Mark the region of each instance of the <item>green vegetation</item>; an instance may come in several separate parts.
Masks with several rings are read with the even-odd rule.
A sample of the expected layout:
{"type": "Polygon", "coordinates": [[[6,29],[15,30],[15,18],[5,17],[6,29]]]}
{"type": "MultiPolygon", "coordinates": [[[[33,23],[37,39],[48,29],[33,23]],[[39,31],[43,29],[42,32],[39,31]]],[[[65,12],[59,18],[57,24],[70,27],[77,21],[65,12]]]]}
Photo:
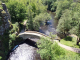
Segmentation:
{"type": "Polygon", "coordinates": [[[3,2],[8,2],[10,0],[0,0],[3,2]]]}
{"type": "Polygon", "coordinates": [[[11,21],[15,23],[15,22],[19,22],[20,25],[23,22],[23,20],[27,20],[26,27],[27,29],[26,30],[38,30],[39,28],[38,28],[40,25],[41,22],[45,21],[46,19],[50,19],[50,15],[48,13],[46,14],[47,10],[46,8],[48,7],[43,5],[41,0],[32,0],[30,1],[30,0],[16,0],[15,2],[14,0],[8,0],[8,2],[6,2],[6,4],[11,16],[11,21]],[[36,19],[38,19],[39,21],[36,22],[36,19]],[[41,18],[42,20],[40,20],[41,18]],[[38,25],[36,26],[36,24],[38,25]],[[45,14],[46,14],[46,17],[45,14]],[[41,14],[43,14],[41,15],[41,14]],[[38,17],[38,16],[40,16],[38,17]],[[44,17],[44,18],[43,17],[44,17]],[[42,18],[43,18],[43,19],[42,18]],[[35,27],[36,26],[36,27],[35,27]]]}
{"type": "Polygon", "coordinates": [[[60,39],[60,43],[61,43],[68,46],[76,48],[80,48],[80,45],[76,45],[77,38],[76,37],[72,37],[68,36],[67,37],[61,40],[60,39]]]}
{"type": "MultiPolygon", "coordinates": [[[[25,20],[27,20],[26,27],[27,30],[34,30],[38,31],[41,23],[43,23],[45,25],[46,20],[49,20],[50,18],[50,16],[47,12],[46,14],[47,10],[54,11],[56,14],[55,19],[56,17],[59,21],[58,23],[57,30],[58,34],[63,34],[61,35],[60,36],[64,35],[62,36],[65,36],[62,38],[65,38],[61,40],[61,43],[69,46],[74,47],[80,48],[80,46],[78,46],[80,41],[80,19],[79,21],[80,17],[79,18],[80,14],[80,3],[78,2],[73,2],[73,0],[2,0],[2,2],[5,2],[9,11],[10,15],[11,15],[11,19],[12,23],[10,27],[10,30],[6,31],[6,33],[2,36],[0,36],[0,37],[2,40],[3,45],[4,49],[3,47],[4,50],[0,52],[4,52],[4,55],[7,55],[8,51],[13,48],[14,45],[18,43],[15,43],[16,40],[21,39],[18,37],[19,31],[19,30],[21,27],[22,25],[23,27],[22,22],[25,20]],[[66,37],[66,36],[70,34],[74,34],[78,36],[77,40],[76,38],[66,37]],[[77,41],[77,46],[76,43],[76,39],[77,41]]],[[[55,41],[53,44],[53,42],[50,38],[46,38],[42,37],[38,42],[37,45],[39,49],[38,52],[38,54],[39,52],[42,59],[43,60],[78,60],[80,59],[80,55],[79,57],[80,54],[77,54],[66,50],[62,48],[59,46],[58,45],[55,41]]],[[[51,38],[53,39],[57,36],[55,35],[51,35],[51,38]]],[[[1,5],[1,1],[0,4],[0,9],[3,9],[1,5]]],[[[3,56],[1,56],[0,59],[2,58],[3,60],[3,56]]],[[[0,15],[0,19],[1,21],[1,16],[0,15]]],[[[4,10],[3,13],[5,12],[4,10]]],[[[0,23],[1,25],[1,22],[0,23]]]]}
{"type": "Polygon", "coordinates": [[[39,30],[40,24],[40,23],[44,23],[42,24],[45,25],[45,21],[48,20],[50,20],[50,15],[47,13],[40,13],[40,14],[36,16],[33,20],[33,27],[35,30],[39,30]]]}
{"type": "Polygon", "coordinates": [[[54,11],[55,11],[57,6],[56,3],[57,0],[42,0],[44,5],[45,5],[49,6],[47,8],[47,10],[54,11]]]}
{"type": "Polygon", "coordinates": [[[68,0],[43,0],[43,3],[46,5],[48,5],[48,8],[46,9],[51,10],[51,9],[56,10],[54,12],[56,13],[55,18],[57,18],[59,20],[57,28],[58,36],[62,37],[60,38],[65,38],[66,36],[70,34],[74,34],[78,36],[77,43],[75,44],[79,45],[80,39],[80,30],[79,32],[80,28],[80,16],[79,18],[80,14],[80,2],[77,0],[78,1],[68,0]]]}
{"type": "MultiPolygon", "coordinates": [[[[1,55],[2,59],[4,60],[5,59],[7,54],[9,51],[10,50],[17,44],[16,41],[18,42],[18,39],[20,42],[22,38],[19,38],[18,35],[20,31],[19,29],[21,29],[23,25],[22,24],[24,20],[27,20],[26,26],[27,28],[27,30],[38,30],[40,25],[40,22],[41,24],[44,20],[44,22],[49,19],[50,19],[50,16],[47,12],[46,14],[47,10],[47,6],[45,6],[43,5],[41,0],[2,0],[2,2],[1,1],[0,3],[1,4],[3,2],[5,2],[6,5],[11,16],[11,22],[13,23],[10,23],[10,29],[5,31],[4,35],[2,36],[0,36],[0,38],[2,42],[2,46],[3,48],[4,46],[3,51],[1,50],[3,53],[4,51],[4,56],[1,55]]],[[[2,6],[0,5],[0,8],[2,8],[2,6]]],[[[4,10],[3,13],[5,12],[6,13],[4,10]]],[[[1,20],[1,15],[0,18],[1,20]]],[[[0,23],[1,25],[1,21],[0,23]]]]}
{"type": "MultiPolygon", "coordinates": [[[[44,60],[79,60],[80,59],[80,55],[76,53],[69,51],[65,50],[65,49],[60,47],[57,43],[58,42],[54,42],[54,44],[50,38],[48,38],[43,37],[38,41],[37,45],[39,49],[38,52],[39,54],[40,52],[41,59],[44,60]]],[[[70,37],[66,38],[67,40],[72,38],[70,37]]]]}
{"type": "Polygon", "coordinates": [[[23,4],[13,0],[11,0],[7,3],[7,7],[9,11],[9,12],[11,15],[11,17],[12,21],[19,22],[25,19],[26,17],[26,13],[25,15],[26,11],[26,6],[23,4]]]}
{"type": "Polygon", "coordinates": [[[66,35],[65,38],[67,35],[68,34],[74,34],[78,36],[78,39],[76,44],[79,45],[80,38],[80,34],[79,27],[80,29],[79,17],[80,11],[79,7],[80,3],[78,2],[74,2],[70,3],[69,1],[70,4],[68,5],[70,5],[67,9],[66,11],[66,7],[64,11],[63,9],[63,14],[62,12],[61,16],[59,20],[59,23],[57,29],[58,32],[63,33],[63,35],[66,35]]]}
{"type": "Polygon", "coordinates": [[[15,41],[19,32],[19,25],[17,21],[14,25],[13,23],[13,27],[9,32],[9,39],[10,37],[9,42],[9,49],[10,49],[15,45],[12,45],[13,41],[15,41]]]}
{"type": "Polygon", "coordinates": [[[59,46],[58,45],[57,43],[54,43],[54,45],[50,38],[48,38],[42,37],[38,42],[37,44],[39,49],[38,53],[40,53],[41,58],[44,60],[55,60],[59,58],[59,56],[64,55],[65,55],[65,51],[64,53],[65,50],[59,46]]]}

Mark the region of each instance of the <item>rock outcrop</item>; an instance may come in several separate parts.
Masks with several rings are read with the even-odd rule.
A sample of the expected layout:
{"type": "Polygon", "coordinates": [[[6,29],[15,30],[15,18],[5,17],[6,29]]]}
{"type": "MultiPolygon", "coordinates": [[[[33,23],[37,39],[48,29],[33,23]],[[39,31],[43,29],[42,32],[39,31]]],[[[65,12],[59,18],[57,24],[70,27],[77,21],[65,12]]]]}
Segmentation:
{"type": "Polygon", "coordinates": [[[10,24],[9,21],[10,23],[10,15],[5,4],[3,2],[1,6],[0,4],[1,7],[2,5],[2,9],[0,6],[0,35],[3,35],[6,29],[7,30],[9,28],[10,24]]]}

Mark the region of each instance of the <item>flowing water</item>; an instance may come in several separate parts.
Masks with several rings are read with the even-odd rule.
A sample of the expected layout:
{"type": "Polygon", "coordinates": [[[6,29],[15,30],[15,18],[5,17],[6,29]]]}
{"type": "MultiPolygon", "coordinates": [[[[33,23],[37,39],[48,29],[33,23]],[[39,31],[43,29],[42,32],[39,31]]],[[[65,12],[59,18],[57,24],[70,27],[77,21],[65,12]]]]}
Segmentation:
{"type": "MultiPolygon", "coordinates": [[[[37,41],[39,39],[34,38],[36,39],[26,40],[22,43],[18,45],[16,49],[14,47],[13,52],[11,52],[9,57],[8,60],[41,60],[40,55],[36,53],[38,52],[36,52],[38,48],[35,46],[36,41],[35,43],[34,40],[37,41]],[[31,41],[32,40],[34,41],[31,41]]],[[[53,19],[49,20],[50,25],[49,23],[49,25],[41,26],[39,30],[39,32],[43,33],[47,35],[49,35],[51,31],[53,34],[56,34],[56,32],[57,20],[54,19],[54,14],[51,12],[49,12],[52,18],[53,19]]],[[[16,47],[16,46],[15,45],[15,47],[16,47]]]]}

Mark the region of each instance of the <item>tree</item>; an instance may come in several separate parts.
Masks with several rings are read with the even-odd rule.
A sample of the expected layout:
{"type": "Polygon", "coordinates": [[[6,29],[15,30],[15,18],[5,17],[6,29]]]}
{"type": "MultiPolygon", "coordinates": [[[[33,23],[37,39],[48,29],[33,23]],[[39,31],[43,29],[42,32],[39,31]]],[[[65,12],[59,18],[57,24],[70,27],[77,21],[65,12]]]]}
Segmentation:
{"type": "Polygon", "coordinates": [[[7,7],[9,11],[9,12],[11,15],[11,17],[12,21],[16,21],[19,22],[26,18],[26,13],[25,15],[26,11],[26,6],[22,3],[21,3],[17,1],[11,0],[7,3],[7,7]]]}
{"type": "Polygon", "coordinates": [[[40,24],[43,23],[45,25],[46,20],[50,20],[50,15],[47,13],[40,13],[40,14],[36,16],[33,20],[33,27],[35,30],[39,30],[40,24]]]}
{"type": "Polygon", "coordinates": [[[62,11],[66,10],[64,9],[69,9],[70,5],[72,2],[71,0],[61,0],[57,1],[57,3],[56,16],[55,17],[59,19],[61,17],[62,13],[62,11]]]}
{"type": "MultiPolygon", "coordinates": [[[[36,26],[36,28],[39,28],[40,23],[38,26],[39,21],[38,23],[38,20],[34,21],[35,20],[35,16],[36,18],[39,14],[40,16],[40,13],[44,13],[48,10],[46,10],[46,6],[43,5],[41,0],[29,0],[27,7],[27,18],[28,18],[26,26],[28,27],[26,28],[29,28],[31,30],[37,30],[39,29],[35,29],[34,26],[36,26]],[[37,23],[37,27],[36,25],[37,23]]],[[[40,17],[42,19],[43,17],[42,16],[46,17],[43,15],[40,17]]],[[[38,17],[38,19],[39,19],[39,18],[38,17]]],[[[41,21],[42,21],[43,20],[41,20],[41,21]]]]}
{"type": "Polygon", "coordinates": [[[78,36],[77,39],[77,43],[75,44],[79,45],[80,39],[80,23],[78,23],[78,25],[71,29],[69,32],[78,36]]]}
{"type": "Polygon", "coordinates": [[[8,2],[10,0],[0,0],[3,2],[8,2]]]}
{"type": "Polygon", "coordinates": [[[71,28],[72,19],[71,12],[70,10],[66,9],[63,13],[63,14],[60,19],[57,27],[57,31],[59,34],[63,34],[63,35],[65,38],[67,33],[68,35],[68,33],[71,28]]]}
{"type": "Polygon", "coordinates": [[[79,45],[80,39],[80,30],[79,32],[80,28],[80,20],[79,22],[80,18],[79,15],[80,17],[80,10],[79,6],[80,8],[80,3],[76,2],[75,2],[73,3],[72,3],[70,8],[72,11],[72,25],[71,23],[72,27],[72,28],[69,32],[72,34],[74,34],[78,36],[77,39],[77,43],[75,44],[79,45]]]}
{"type": "Polygon", "coordinates": [[[42,3],[48,6],[47,9],[47,10],[54,11],[56,10],[56,7],[55,2],[58,0],[41,0],[44,2],[42,3]]]}
{"type": "Polygon", "coordinates": [[[29,29],[33,30],[33,14],[32,7],[33,6],[29,5],[28,5],[27,9],[28,7],[27,13],[28,21],[28,25],[29,29]]]}
{"type": "Polygon", "coordinates": [[[69,32],[72,34],[74,34],[78,36],[77,41],[77,43],[75,44],[79,45],[80,39],[80,20],[79,22],[80,18],[79,16],[80,14],[79,12],[75,12],[73,16],[73,19],[72,28],[69,32]]]}

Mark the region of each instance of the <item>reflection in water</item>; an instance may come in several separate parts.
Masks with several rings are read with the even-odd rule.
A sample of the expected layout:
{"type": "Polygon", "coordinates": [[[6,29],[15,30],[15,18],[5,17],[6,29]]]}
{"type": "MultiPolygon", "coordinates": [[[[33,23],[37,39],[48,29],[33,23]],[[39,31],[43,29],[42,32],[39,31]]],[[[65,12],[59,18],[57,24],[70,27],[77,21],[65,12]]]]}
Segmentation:
{"type": "Polygon", "coordinates": [[[39,31],[40,32],[45,34],[47,35],[51,34],[49,33],[52,32],[52,34],[56,34],[57,32],[56,33],[56,29],[58,22],[59,21],[54,19],[54,14],[51,12],[49,12],[52,18],[51,20],[47,21],[47,25],[43,26],[41,24],[39,31]]]}

